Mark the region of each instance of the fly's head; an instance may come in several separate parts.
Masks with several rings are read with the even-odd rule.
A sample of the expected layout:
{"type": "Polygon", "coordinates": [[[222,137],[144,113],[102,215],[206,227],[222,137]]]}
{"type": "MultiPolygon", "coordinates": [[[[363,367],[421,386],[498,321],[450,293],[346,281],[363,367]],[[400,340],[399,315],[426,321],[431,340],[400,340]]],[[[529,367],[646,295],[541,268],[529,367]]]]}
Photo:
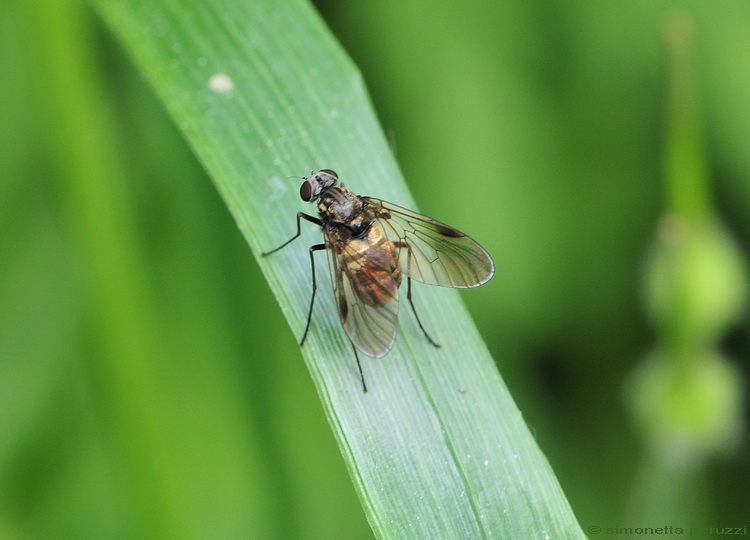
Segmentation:
{"type": "Polygon", "coordinates": [[[338,180],[338,176],[335,171],[328,169],[324,169],[313,173],[309,176],[305,178],[303,183],[300,188],[300,196],[303,201],[310,202],[317,200],[324,192],[334,186],[338,180]]]}

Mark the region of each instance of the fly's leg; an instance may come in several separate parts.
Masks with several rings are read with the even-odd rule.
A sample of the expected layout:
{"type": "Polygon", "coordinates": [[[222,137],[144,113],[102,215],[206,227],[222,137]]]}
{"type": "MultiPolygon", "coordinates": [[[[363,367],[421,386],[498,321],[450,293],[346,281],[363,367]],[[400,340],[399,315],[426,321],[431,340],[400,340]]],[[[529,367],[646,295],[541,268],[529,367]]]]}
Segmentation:
{"type": "Polygon", "coordinates": [[[354,352],[356,361],[360,376],[364,393],[367,393],[367,389],[363,372],[360,361],[358,355],[356,347],[353,342],[350,341],[351,344],[354,352]]]}
{"type": "Polygon", "coordinates": [[[262,253],[261,256],[266,256],[276,252],[280,250],[285,247],[301,235],[301,224],[300,220],[304,219],[319,226],[322,226],[322,222],[318,218],[309,215],[302,212],[297,212],[297,231],[295,235],[291,238],[276,248],[262,253]]]}
{"type": "Polygon", "coordinates": [[[425,329],[419,317],[413,301],[411,289],[411,279],[409,276],[411,273],[411,248],[407,242],[403,241],[394,242],[395,246],[399,248],[405,248],[407,252],[407,298],[414,314],[419,327],[429,342],[437,348],[442,348],[428,333],[425,329]]]}
{"type": "MultiPolygon", "coordinates": [[[[311,321],[315,297],[317,290],[317,286],[314,257],[314,252],[327,249],[326,244],[318,244],[310,246],[309,251],[311,266],[312,280],[312,292],[306,326],[303,336],[299,344],[302,348],[307,337],[311,321]]],[[[298,227],[299,225],[299,218],[298,220],[298,227]]]]}
{"type": "MultiPolygon", "coordinates": [[[[312,292],[306,326],[302,338],[299,344],[302,348],[308,334],[311,322],[317,288],[317,280],[316,278],[314,252],[319,251],[323,251],[327,249],[326,244],[318,244],[310,246],[309,251],[311,266],[312,284],[312,292]]],[[[364,393],[367,393],[367,389],[361,365],[356,348],[353,342],[349,341],[352,345],[357,365],[361,380],[364,393]]]]}
{"type": "MultiPolygon", "coordinates": [[[[326,244],[319,244],[310,246],[309,250],[312,273],[312,293],[308,315],[307,322],[303,336],[300,342],[300,347],[303,346],[309,330],[313,311],[314,302],[317,290],[317,285],[315,268],[314,255],[315,251],[322,251],[327,249],[326,244]]],[[[361,365],[356,348],[353,342],[349,341],[352,345],[357,365],[361,380],[364,393],[367,393],[367,389],[361,365]]]]}
{"type": "Polygon", "coordinates": [[[411,288],[411,278],[407,276],[407,298],[420,328],[423,333],[427,339],[433,346],[437,348],[441,348],[441,346],[435,341],[432,338],[427,332],[424,327],[420,319],[412,299],[411,288]]]}
{"type": "MultiPolygon", "coordinates": [[[[309,247],[309,252],[311,265],[312,287],[312,291],[306,326],[301,340],[299,346],[303,346],[309,331],[317,288],[314,254],[317,251],[321,251],[327,249],[326,244],[317,244],[309,247]]],[[[301,212],[297,212],[297,231],[294,236],[276,248],[261,254],[262,256],[266,256],[276,252],[285,247],[301,235],[301,218],[322,227],[322,222],[317,218],[301,212]]],[[[351,342],[361,380],[364,394],[367,390],[363,372],[356,348],[353,342],[351,342]]]]}
{"type": "MultiPolygon", "coordinates": [[[[314,257],[314,252],[327,249],[325,244],[317,244],[310,247],[309,250],[311,264],[312,282],[312,293],[305,330],[302,338],[299,346],[303,346],[309,330],[317,287],[314,257]]],[[[261,254],[262,256],[266,256],[276,252],[285,247],[301,235],[301,218],[322,227],[322,222],[317,218],[301,212],[297,212],[297,231],[294,236],[276,248],[261,254]]]]}

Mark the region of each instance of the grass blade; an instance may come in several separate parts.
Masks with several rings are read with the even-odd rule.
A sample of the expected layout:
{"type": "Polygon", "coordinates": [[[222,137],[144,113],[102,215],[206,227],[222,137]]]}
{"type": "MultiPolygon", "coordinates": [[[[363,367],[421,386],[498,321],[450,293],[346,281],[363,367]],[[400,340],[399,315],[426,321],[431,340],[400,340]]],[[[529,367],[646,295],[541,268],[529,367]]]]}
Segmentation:
{"type": "MultiPolygon", "coordinates": [[[[144,72],[205,166],[256,255],[280,244],[293,234],[295,211],[313,211],[298,199],[296,177],[313,168],[331,167],[356,191],[415,208],[370,105],[360,75],[310,6],[305,2],[235,1],[196,3],[171,0],[155,3],[142,0],[92,0],[144,72]]],[[[426,341],[409,313],[404,309],[395,349],[383,359],[362,358],[370,392],[363,395],[351,348],[339,324],[332,296],[326,289],[320,292],[309,337],[302,351],[374,531],[380,537],[455,537],[570,538],[583,536],[555,478],[517,410],[456,291],[420,287],[414,292],[426,326],[443,346],[437,351],[426,341]]],[[[320,232],[313,227],[303,229],[303,238],[271,257],[257,259],[297,338],[304,328],[311,285],[307,245],[320,242],[320,232]]]]}

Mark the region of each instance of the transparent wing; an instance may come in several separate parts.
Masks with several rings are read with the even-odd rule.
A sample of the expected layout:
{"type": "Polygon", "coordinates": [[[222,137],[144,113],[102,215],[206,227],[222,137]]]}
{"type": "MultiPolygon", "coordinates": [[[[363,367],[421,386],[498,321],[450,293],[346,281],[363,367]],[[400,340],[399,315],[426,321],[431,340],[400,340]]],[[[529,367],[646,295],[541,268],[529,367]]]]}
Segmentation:
{"type": "Polygon", "coordinates": [[[399,307],[398,288],[400,284],[400,275],[397,268],[397,252],[393,252],[393,260],[397,270],[397,274],[377,257],[369,258],[367,250],[374,247],[365,240],[355,240],[348,242],[337,242],[326,235],[326,239],[330,270],[338,309],[342,325],[353,344],[361,351],[371,357],[382,357],[391,350],[395,340],[399,307]]]}
{"type": "Polygon", "coordinates": [[[494,263],[488,252],[473,239],[460,231],[443,223],[391,203],[368,197],[363,197],[375,214],[380,225],[388,238],[398,246],[400,252],[401,270],[414,280],[427,284],[459,288],[472,288],[486,283],[494,274],[494,263]]]}

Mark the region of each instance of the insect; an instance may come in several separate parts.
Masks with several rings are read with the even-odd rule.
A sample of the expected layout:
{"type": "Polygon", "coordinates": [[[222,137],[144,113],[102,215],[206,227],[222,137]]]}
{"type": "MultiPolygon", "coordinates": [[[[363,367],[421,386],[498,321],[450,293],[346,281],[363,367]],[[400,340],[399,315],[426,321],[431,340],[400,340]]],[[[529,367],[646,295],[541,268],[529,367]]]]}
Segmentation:
{"type": "Polygon", "coordinates": [[[299,194],[304,202],[317,202],[318,218],[298,211],[296,234],[278,247],[261,255],[266,256],[281,250],[300,236],[302,219],[322,227],[325,243],[309,246],[312,277],[312,293],[306,326],[300,344],[304,345],[310,327],[317,288],[314,252],[327,250],[331,277],[341,323],[353,347],[364,393],[367,389],[357,350],[377,359],[388,353],[395,341],[399,308],[399,290],[404,274],[407,279],[407,299],[421,330],[432,345],[440,347],[425,330],[413,302],[411,287],[412,280],[431,285],[458,288],[473,288],[485,283],[494,275],[494,263],[487,251],[471,238],[458,230],[431,218],[379,199],[357,195],[338,182],[337,172],[325,168],[303,178],[299,194]]]}

